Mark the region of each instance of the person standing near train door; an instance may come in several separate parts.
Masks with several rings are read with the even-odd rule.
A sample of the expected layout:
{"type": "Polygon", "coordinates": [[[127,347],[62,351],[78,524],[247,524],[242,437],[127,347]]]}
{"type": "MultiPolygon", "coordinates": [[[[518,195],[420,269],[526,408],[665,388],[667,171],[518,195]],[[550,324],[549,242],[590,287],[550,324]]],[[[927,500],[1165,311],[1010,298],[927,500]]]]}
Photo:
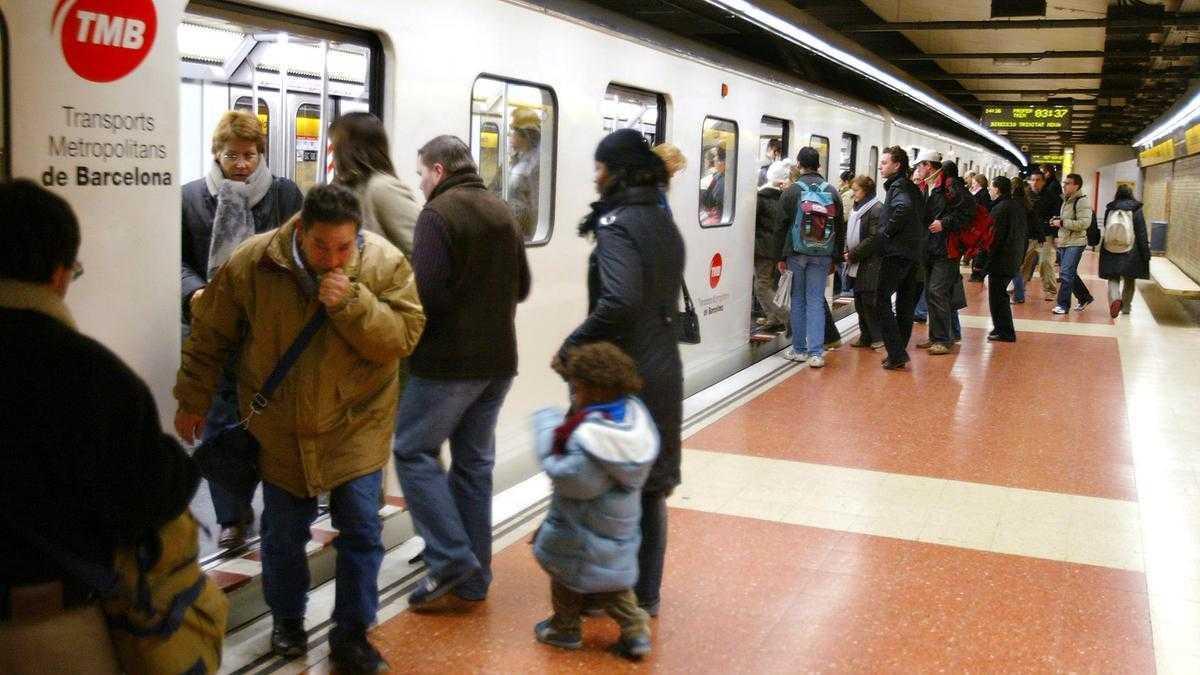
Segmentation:
{"type": "Polygon", "coordinates": [[[926,231],[922,224],[923,201],[918,188],[909,178],[908,155],[899,145],[884,149],[880,162],[880,173],[886,179],[884,185],[886,196],[880,216],[880,233],[883,238],[881,268],[876,293],[876,320],[888,353],[882,364],[885,369],[893,370],[902,369],[910,359],[906,350],[912,332],[913,314],[920,291],[917,266],[922,262],[922,251],[926,238],[926,231]],[[892,296],[895,295],[895,313],[892,306],[892,296]]]}
{"type": "Polygon", "coordinates": [[[683,382],[676,324],[685,256],[684,240],[667,211],[659,206],[660,189],[669,181],[666,167],[637,130],[623,128],[606,136],[595,149],[596,185],[600,198],[580,225],[580,235],[593,237],[596,243],[588,262],[589,316],[566,338],[551,366],[562,375],[570,348],[593,342],[610,341],[634,359],[643,382],[642,398],[659,432],[662,447],[643,489],[640,505],[642,543],[638,555],[639,576],[634,589],[640,606],[652,616],[658,615],[667,540],[667,498],[681,481],[681,439],[683,382]]]}
{"type": "Polygon", "coordinates": [[[363,229],[383,236],[407,257],[411,257],[416,220],[420,210],[413,190],[397,176],[390,157],[387,133],[379,118],[368,112],[350,112],[336,119],[330,129],[335,163],[335,181],[353,190],[358,198],[362,211],[363,229]]]}
{"type": "MultiPolygon", "coordinates": [[[[192,309],[221,265],[227,261],[236,247],[251,236],[280,226],[301,209],[303,196],[297,185],[287,178],[273,176],[263,157],[266,141],[259,119],[248,111],[229,111],[220,118],[212,138],[213,163],[207,176],[187,184],[182,188],[182,306],[186,340],[190,326],[192,309]]],[[[236,495],[210,482],[209,488],[220,531],[218,542],[223,549],[242,547],[253,524],[252,494],[236,495]]],[[[237,361],[231,360],[223,370],[203,433],[205,439],[238,421],[238,403],[235,376],[237,361]]]]}

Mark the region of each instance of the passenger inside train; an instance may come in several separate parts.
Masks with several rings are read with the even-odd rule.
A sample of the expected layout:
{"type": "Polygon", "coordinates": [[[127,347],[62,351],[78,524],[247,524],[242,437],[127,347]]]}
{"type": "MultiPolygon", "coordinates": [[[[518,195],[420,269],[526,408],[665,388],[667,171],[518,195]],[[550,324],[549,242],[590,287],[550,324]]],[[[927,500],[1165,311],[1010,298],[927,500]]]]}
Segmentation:
{"type": "MultiPolygon", "coordinates": [[[[0,9],[0,389],[11,414],[0,434],[0,674],[290,672],[1016,672],[1198,672],[1200,428],[1192,416],[1200,306],[1193,206],[1200,100],[1180,89],[1163,115],[1063,151],[1013,122],[1030,94],[977,90],[895,64],[955,62],[916,33],[960,30],[941,22],[871,21],[871,3],[686,3],[650,17],[611,1],[524,4],[449,0],[400,16],[387,3],[151,1],[0,9]],[[135,170],[177,172],[175,185],[75,185],[44,163],[46,129],[55,166],[72,176],[47,115],[77,97],[135,107],[137,144],[157,133],[169,157],[135,170]],[[108,80],[70,50],[77,35],[95,64],[128,70],[108,80]],[[47,47],[29,43],[26,28],[48,24],[63,37],[47,47]],[[471,49],[445,53],[447,26],[471,49]]],[[[1119,2],[1113,15],[1179,49],[1196,18],[1165,7],[1157,19],[1119,2]]],[[[1027,108],[1034,120],[1067,106],[1055,92],[1027,108]]],[[[994,15],[969,30],[1013,30],[994,15]]],[[[1100,18],[1086,30],[1127,26],[1100,18]]]]}

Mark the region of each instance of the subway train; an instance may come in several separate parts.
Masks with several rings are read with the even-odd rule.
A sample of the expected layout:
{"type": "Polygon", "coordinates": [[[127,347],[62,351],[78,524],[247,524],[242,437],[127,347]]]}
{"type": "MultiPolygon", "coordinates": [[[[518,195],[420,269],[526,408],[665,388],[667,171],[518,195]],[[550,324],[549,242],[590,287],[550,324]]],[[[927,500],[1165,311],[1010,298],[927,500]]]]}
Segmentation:
{"type": "Polygon", "coordinates": [[[936,149],[968,171],[1013,174],[1011,161],[973,141],[930,129],[870,104],[578,2],[533,3],[499,0],[442,0],[435,2],[276,0],[245,2],[162,0],[60,0],[56,3],[0,3],[4,16],[5,99],[23,101],[6,119],[6,159],[13,175],[38,176],[64,194],[81,213],[85,229],[81,256],[89,270],[71,301],[81,325],[125,357],[152,385],[165,420],[175,411],[170,392],[179,358],[179,185],[204,175],[211,161],[210,136],[221,112],[235,107],[254,111],[268,132],[267,160],[274,173],[294,179],[303,189],[332,177],[327,127],[338,115],[363,109],[381,116],[390,132],[392,155],[401,178],[415,187],[416,149],[433,136],[450,132],[467,140],[489,185],[511,201],[524,198],[533,291],[517,313],[520,371],[503,411],[498,431],[496,490],[503,490],[538,473],[524,427],[534,408],[563,402],[566,388],[548,366],[561,341],[586,315],[586,262],[591,244],[575,231],[595,197],[592,153],[605,132],[624,127],[638,128],[652,143],[668,141],[680,147],[689,163],[670,185],[669,201],[687,246],[686,284],[700,317],[701,343],[682,347],[689,396],[784,348],[784,338],[751,341],[755,197],[768,142],[777,138],[792,158],[804,144],[818,148],[826,176],[834,183],[843,170],[875,176],[882,148],[936,149]],[[701,198],[712,180],[717,147],[726,156],[723,199],[714,204],[701,198]],[[104,115],[154,117],[151,128],[94,128],[104,115]],[[80,182],[79,168],[116,170],[117,184],[80,182]],[[85,3],[93,19],[83,26],[75,14],[85,3]],[[139,52],[112,56],[101,48],[139,52]],[[65,106],[86,114],[72,118],[65,106]]]}

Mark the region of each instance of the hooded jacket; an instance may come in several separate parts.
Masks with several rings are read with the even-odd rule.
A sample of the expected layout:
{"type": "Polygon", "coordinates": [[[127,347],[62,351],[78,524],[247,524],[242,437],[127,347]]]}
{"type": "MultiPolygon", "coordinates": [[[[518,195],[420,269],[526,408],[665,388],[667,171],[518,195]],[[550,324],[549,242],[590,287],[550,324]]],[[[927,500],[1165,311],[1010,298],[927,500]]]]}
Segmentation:
{"type": "Polygon", "coordinates": [[[594,406],[569,437],[562,454],[553,452],[554,428],[564,420],[564,410],[544,409],[534,414],[534,434],[539,459],[553,485],[553,494],[547,515],[534,540],[534,555],[542,567],[558,582],[579,593],[600,593],[632,588],[638,577],[638,553],[641,542],[641,491],[659,450],[659,437],[648,409],[635,397],[624,397],[613,404],[594,406]]]}

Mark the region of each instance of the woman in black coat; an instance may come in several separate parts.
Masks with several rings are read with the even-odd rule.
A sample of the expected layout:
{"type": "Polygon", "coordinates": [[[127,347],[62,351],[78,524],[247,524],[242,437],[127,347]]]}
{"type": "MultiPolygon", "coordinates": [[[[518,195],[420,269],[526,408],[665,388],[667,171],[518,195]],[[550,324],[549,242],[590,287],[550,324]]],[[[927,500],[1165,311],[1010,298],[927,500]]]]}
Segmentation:
{"type": "Polygon", "coordinates": [[[848,219],[847,232],[847,253],[848,275],[853,280],[852,284],[855,309],[859,319],[860,337],[852,346],[863,348],[877,349],[883,346],[883,339],[875,315],[875,298],[882,261],[880,254],[882,239],[879,233],[879,219],[883,204],[876,196],[876,185],[873,179],[867,176],[857,176],[851,182],[853,197],[853,210],[848,219]]]}
{"type": "Polygon", "coordinates": [[[1115,319],[1119,313],[1129,315],[1136,286],[1136,279],[1149,279],[1150,250],[1142,203],[1133,198],[1131,188],[1122,185],[1117,191],[1114,200],[1107,205],[1103,225],[1108,223],[1110,213],[1115,210],[1127,210],[1132,212],[1133,218],[1135,241],[1132,249],[1123,253],[1111,253],[1101,243],[1099,261],[1099,277],[1108,280],[1108,296],[1110,303],[1110,316],[1115,319]]]}
{"type": "Polygon", "coordinates": [[[1020,270],[1027,246],[1028,211],[1022,201],[1018,201],[1013,195],[1012,181],[1005,176],[997,176],[993,181],[994,198],[991,213],[994,223],[994,238],[987,262],[989,296],[989,307],[994,329],[988,335],[988,341],[1015,342],[1016,338],[1009,298],[1007,291],[1009,283],[1015,278],[1019,278],[1020,270]]]}
{"type": "Polygon", "coordinates": [[[643,488],[638,582],[635,589],[641,606],[652,615],[657,615],[666,545],[667,525],[666,499],[680,480],[682,406],[683,392],[682,369],[675,323],[678,311],[685,252],[682,236],[666,210],[660,207],[660,188],[669,181],[666,167],[637,130],[621,129],[607,136],[596,149],[596,185],[601,197],[580,225],[581,236],[594,236],[596,244],[588,262],[589,316],[566,340],[555,360],[557,365],[571,346],[605,340],[618,346],[635,360],[644,383],[641,396],[657,425],[661,440],[660,453],[643,488]]]}

